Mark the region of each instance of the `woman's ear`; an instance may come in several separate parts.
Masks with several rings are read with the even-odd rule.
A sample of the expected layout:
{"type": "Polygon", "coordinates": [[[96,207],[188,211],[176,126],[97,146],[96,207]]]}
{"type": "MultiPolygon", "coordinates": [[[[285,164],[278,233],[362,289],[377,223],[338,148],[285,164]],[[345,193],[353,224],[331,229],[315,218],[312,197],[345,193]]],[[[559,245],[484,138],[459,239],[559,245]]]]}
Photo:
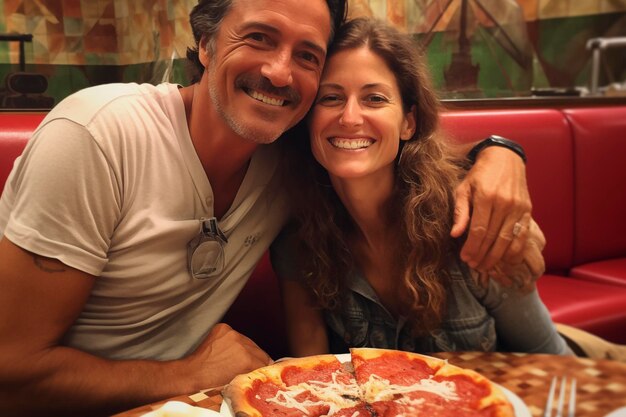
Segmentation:
{"type": "Polygon", "coordinates": [[[408,140],[412,138],[415,132],[416,128],[416,106],[412,104],[410,111],[405,115],[400,135],[400,140],[408,140]]]}

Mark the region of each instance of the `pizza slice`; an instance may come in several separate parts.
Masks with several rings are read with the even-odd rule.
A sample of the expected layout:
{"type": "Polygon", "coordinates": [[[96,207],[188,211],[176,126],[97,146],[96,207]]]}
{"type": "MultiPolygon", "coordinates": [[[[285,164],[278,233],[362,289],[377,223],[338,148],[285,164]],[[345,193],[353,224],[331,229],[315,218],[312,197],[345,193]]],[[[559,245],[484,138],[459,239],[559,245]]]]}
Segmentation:
{"type": "Polygon", "coordinates": [[[439,369],[435,378],[437,381],[449,381],[455,385],[459,394],[459,403],[461,407],[470,411],[472,415],[476,415],[498,417],[512,417],[514,414],[512,406],[507,398],[499,387],[480,374],[472,370],[460,368],[456,366],[446,363],[446,365],[439,369]]]}
{"type": "Polygon", "coordinates": [[[476,372],[454,366],[443,360],[415,353],[391,350],[363,348],[352,348],[351,353],[356,378],[362,389],[362,399],[372,406],[378,416],[385,417],[404,415],[449,416],[458,416],[513,417],[513,409],[503,393],[491,382],[476,372]]]}
{"type": "Polygon", "coordinates": [[[236,417],[291,416],[306,416],[313,417],[330,415],[339,416],[358,416],[361,409],[364,414],[365,406],[360,400],[359,388],[353,376],[335,355],[319,355],[282,361],[244,375],[239,375],[224,388],[223,396],[227,400],[236,417]]]}

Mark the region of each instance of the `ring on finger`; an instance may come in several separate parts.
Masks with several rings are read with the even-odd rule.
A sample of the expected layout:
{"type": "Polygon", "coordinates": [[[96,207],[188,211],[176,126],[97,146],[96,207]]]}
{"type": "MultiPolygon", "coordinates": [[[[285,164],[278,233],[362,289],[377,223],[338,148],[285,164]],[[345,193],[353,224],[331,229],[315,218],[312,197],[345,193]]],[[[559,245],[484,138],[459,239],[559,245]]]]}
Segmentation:
{"type": "Polygon", "coordinates": [[[520,222],[516,222],[513,227],[512,233],[515,237],[519,235],[521,231],[523,226],[520,222]]]}

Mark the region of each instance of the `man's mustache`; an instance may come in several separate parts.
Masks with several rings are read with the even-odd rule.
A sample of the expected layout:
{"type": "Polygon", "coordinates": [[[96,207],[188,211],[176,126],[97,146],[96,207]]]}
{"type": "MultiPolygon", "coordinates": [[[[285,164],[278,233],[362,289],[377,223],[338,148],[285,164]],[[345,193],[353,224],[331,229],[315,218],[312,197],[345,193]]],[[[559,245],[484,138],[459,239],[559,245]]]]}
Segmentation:
{"type": "Polygon", "coordinates": [[[256,90],[266,93],[269,95],[277,96],[283,98],[292,104],[298,104],[301,100],[300,94],[291,87],[277,87],[273,85],[270,80],[263,76],[257,77],[249,75],[243,75],[238,77],[235,83],[236,87],[240,88],[256,90]]]}

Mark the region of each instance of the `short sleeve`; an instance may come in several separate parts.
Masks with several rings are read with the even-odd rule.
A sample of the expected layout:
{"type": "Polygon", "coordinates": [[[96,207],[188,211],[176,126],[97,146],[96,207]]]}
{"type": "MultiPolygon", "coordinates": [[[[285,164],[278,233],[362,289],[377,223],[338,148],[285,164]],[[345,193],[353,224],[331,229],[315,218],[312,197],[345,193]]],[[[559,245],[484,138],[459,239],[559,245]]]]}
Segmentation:
{"type": "Polygon", "coordinates": [[[49,120],[37,130],[16,165],[8,183],[7,197],[10,208],[3,234],[14,243],[27,250],[47,257],[56,258],[67,265],[93,275],[99,275],[107,262],[107,254],[113,232],[120,212],[121,202],[119,182],[106,157],[85,127],[66,119],[49,120]]]}

